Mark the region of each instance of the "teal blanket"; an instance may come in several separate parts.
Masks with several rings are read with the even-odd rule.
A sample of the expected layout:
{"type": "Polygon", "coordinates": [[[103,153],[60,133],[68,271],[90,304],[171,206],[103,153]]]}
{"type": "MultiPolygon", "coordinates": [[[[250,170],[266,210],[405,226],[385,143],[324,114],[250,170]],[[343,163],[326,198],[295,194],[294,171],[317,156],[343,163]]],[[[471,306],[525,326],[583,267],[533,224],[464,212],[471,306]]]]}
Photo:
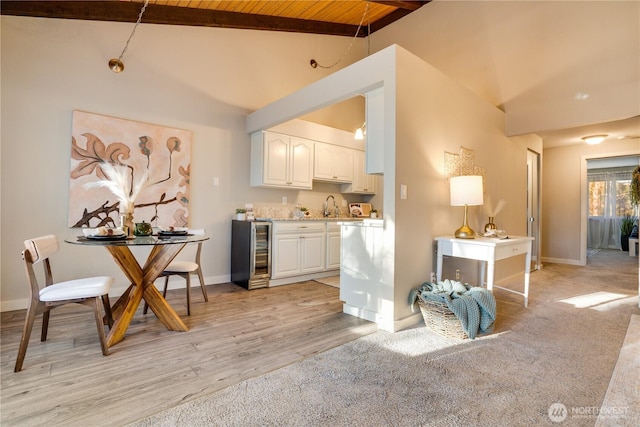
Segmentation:
{"type": "Polygon", "coordinates": [[[463,329],[471,339],[475,339],[478,333],[488,333],[492,331],[494,322],[496,318],[496,302],[492,292],[480,287],[474,287],[447,279],[436,283],[426,282],[418,288],[412,290],[409,298],[412,305],[420,298],[424,301],[444,302],[460,321],[463,329]]]}

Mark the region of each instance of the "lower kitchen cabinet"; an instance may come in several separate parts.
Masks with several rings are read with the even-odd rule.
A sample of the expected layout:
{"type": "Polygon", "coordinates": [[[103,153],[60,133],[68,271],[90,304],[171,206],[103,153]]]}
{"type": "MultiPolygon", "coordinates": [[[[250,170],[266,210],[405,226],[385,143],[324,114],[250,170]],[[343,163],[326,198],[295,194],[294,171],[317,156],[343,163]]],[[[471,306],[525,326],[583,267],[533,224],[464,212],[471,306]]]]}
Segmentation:
{"type": "Polygon", "coordinates": [[[383,220],[372,220],[370,224],[360,223],[342,223],[342,261],[340,273],[340,299],[344,302],[343,312],[352,315],[377,323],[381,329],[394,332],[393,304],[385,304],[384,302],[394,301],[393,286],[385,285],[385,278],[383,274],[384,252],[384,235],[383,220]]]}
{"type": "Polygon", "coordinates": [[[340,226],[335,222],[327,222],[327,231],[326,244],[327,248],[326,263],[326,270],[337,270],[340,268],[341,234],[340,226]]]}
{"type": "Polygon", "coordinates": [[[272,271],[271,279],[275,279],[325,271],[326,234],[324,222],[274,222],[273,236],[272,271]]]}

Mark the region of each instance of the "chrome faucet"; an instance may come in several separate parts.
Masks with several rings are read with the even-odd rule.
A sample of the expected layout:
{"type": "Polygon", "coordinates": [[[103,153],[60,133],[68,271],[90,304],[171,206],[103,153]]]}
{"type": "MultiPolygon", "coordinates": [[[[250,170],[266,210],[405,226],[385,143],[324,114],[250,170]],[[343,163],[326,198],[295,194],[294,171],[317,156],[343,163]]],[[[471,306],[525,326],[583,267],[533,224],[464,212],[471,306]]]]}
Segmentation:
{"type": "Polygon", "coordinates": [[[329,198],[333,199],[333,206],[334,216],[337,216],[338,208],[335,202],[335,198],[333,195],[329,195],[326,199],[324,203],[324,211],[323,213],[324,217],[329,217],[331,216],[331,212],[329,209],[329,204],[328,202],[329,198]]]}

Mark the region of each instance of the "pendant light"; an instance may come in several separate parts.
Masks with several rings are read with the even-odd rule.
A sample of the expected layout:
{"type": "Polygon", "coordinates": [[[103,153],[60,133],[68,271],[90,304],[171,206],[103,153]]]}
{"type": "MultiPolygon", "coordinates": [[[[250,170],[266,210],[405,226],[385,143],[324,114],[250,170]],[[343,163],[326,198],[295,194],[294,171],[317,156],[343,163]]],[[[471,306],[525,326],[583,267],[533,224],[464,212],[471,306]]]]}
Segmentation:
{"type": "Polygon", "coordinates": [[[134,35],[138,25],[140,24],[142,17],[148,5],[149,0],[145,0],[144,4],[140,11],[138,18],[122,52],[118,58],[113,58],[109,60],[108,65],[113,72],[118,73],[124,71],[124,64],[122,59],[134,35]]]}
{"type": "Polygon", "coordinates": [[[367,56],[369,56],[370,50],[370,15],[369,17],[370,0],[367,0],[365,10],[362,17],[360,22],[357,28],[354,36],[350,44],[341,57],[337,61],[330,65],[322,65],[314,59],[310,59],[310,66],[315,69],[319,67],[321,68],[328,69],[332,68],[341,62],[346,56],[352,47],[363,25],[365,18],[367,18],[367,56]]]}
{"type": "Polygon", "coordinates": [[[366,134],[366,120],[362,125],[361,127],[357,128],[355,132],[354,139],[359,140],[364,140],[364,138],[366,134]]]}

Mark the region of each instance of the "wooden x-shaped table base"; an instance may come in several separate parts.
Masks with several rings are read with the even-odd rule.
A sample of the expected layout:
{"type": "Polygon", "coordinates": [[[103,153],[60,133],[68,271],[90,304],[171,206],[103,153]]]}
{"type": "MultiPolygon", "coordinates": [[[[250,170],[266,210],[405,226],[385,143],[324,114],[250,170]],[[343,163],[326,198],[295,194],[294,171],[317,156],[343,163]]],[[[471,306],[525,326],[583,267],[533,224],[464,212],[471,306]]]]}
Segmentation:
{"type": "Polygon", "coordinates": [[[160,321],[170,330],[177,331],[189,331],[187,327],[182,320],[153,284],[163,271],[181,250],[185,247],[187,243],[175,243],[154,245],[143,267],[142,268],[128,247],[115,245],[105,246],[121,269],[131,282],[130,286],[111,308],[114,318],[114,323],[107,337],[107,346],[112,346],[122,340],[142,299],[144,299],[160,321]]]}

